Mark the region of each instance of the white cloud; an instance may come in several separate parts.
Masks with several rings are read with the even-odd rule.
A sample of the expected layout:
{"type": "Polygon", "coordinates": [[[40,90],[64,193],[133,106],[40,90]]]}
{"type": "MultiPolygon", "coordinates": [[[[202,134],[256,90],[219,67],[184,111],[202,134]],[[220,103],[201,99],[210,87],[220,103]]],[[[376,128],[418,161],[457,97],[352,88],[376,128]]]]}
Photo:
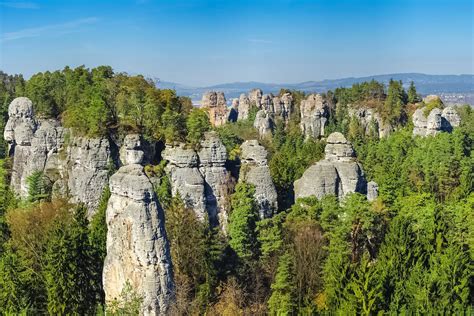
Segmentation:
{"type": "Polygon", "coordinates": [[[0,2],[0,6],[9,7],[7,8],[24,9],[39,9],[40,7],[37,3],[31,2],[22,2],[10,1],[8,2],[0,2]]]}
{"type": "Polygon", "coordinates": [[[96,23],[99,19],[95,17],[90,17],[81,19],[74,20],[60,24],[56,24],[30,28],[12,32],[7,32],[3,34],[1,38],[1,42],[5,42],[27,38],[32,38],[47,35],[66,34],[77,31],[79,27],[96,23]]]}

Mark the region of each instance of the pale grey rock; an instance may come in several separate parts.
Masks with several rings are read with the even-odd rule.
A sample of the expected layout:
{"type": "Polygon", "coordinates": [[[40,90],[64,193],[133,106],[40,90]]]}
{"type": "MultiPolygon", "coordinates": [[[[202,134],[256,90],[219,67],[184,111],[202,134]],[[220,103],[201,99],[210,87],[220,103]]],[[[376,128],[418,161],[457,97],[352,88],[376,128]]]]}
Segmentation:
{"type": "Polygon", "coordinates": [[[198,156],[194,149],[185,147],[184,143],[177,146],[169,146],[168,144],[162,154],[163,158],[168,161],[166,168],[170,180],[173,197],[179,195],[187,207],[193,209],[196,215],[199,220],[204,220],[206,216],[206,205],[204,179],[198,168],[199,161],[198,156]]]}
{"type": "Polygon", "coordinates": [[[67,161],[68,169],[67,173],[68,185],[68,190],[71,196],[71,202],[76,203],[84,203],[88,209],[88,216],[92,217],[99,204],[102,193],[108,182],[109,176],[109,164],[111,160],[110,142],[105,138],[93,138],[73,137],[67,148],[67,161]]]}
{"type": "Polygon", "coordinates": [[[145,315],[166,315],[168,309],[174,298],[174,285],[171,259],[169,247],[164,225],[164,214],[153,189],[153,185],[145,174],[142,166],[138,164],[129,164],[120,168],[110,179],[110,187],[111,195],[109,199],[106,213],[107,231],[107,254],[104,262],[103,277],[104,290],[107,302],[118,299],[126,283],[129,282],[133,288],[143,299],[140,314],[145,315]]]}
{"type": "Polygon", "coordinates": [[[271,94],[263,94],[260,101],[261,105],[260,107],[264,110],[269,113],[276,113],[274,112],[273,101],[273,95],[271,94]]]}
{"type": "Polygon", "coordinates": [[[427,121],[427,126],[426,135],[428,136],[435,135],[441,132],[442,130],[442,111],[438,108],[434,108],[430,113],[428,116],[427,121]]]}
{"type": "Polygon", "coordinates": [[[260,89],[254,89],[250,91],[249,96],[250,103],[253,104],[259,108],[261,108],[261,101],[263,94],[262,90],[260,89]]]}
{"type": "Polygon", "coordinates": [[[427,130],[427,119],[425,115],[424,114],[424,108],[418,108],[414,113],[412,117],[412,121],[414,126],[413,133],[413,135],[418,136],[426,136],[427,130]]]}
{"type": "Polygon", "coordinates": [[[258,206],[260,217],[265,218],[271,217],[278,208],[277,195],[276,189],[271,176],[267,161],[267,152],[264,147],[259,144],[257,140],[250,140],[244,142],[241,146],[241,167],[240,171],[239,182],[244,181],[255,186],[255,193],[254,197],[258,206]]]}
{"type": "Polygon", "coordinates": [[[318,138],[324,135],[324,129],[327,123],[328,115],[328,109],[327,104],[323,98],[320,94],[310,94],[306,99],[301,101],[300,110],[301,115],[301,119],[300,126],[303,133],[307,138],[309,137],[318,138]]]}
{"type": "Polygon", "coordinates": [[[371,181],[367,183],[367,198],[369,201],[373,201],[377,199],[378,195],[378,192],[379,188],[377,183],[373,181],[371,181]]]}
{"type": "Polygon", "coordinates": [[[4,138],[9,144],[14,145],[26,146],[30,145],[35,132],[37,128],[37,123],[34,117],[33,103],[28,98],[22,97],[14,99],[10,104],[8,110],[9,118],[5,127],[4,134],[4,138]]]}
{"type": "Polygon", "coordinates": [[[260,137],[266,137],[271,136],[274,124],[271,115],[265,110],[259,110],[256,115],[254,123],[254,126],[257,130],[260,137]]]}
{"type": "Polygon", "coordinates": [[[249,140],[244,142],[241,146],[241,155],[242,159],[244,159],[246,163],[261,165],[267,165],[267,157],[268,153],[266,149],[262,146],[261,146],[257,140],[249,140]]]}
{"type": "Polygon", "coordinates": [[[125,136],[123,144],[120,150],[120,158],[122,165],[133,164],[141,164],[144,160],[144,152],[142,149],[142,142],[140,134],[130,134],[125,136]]]}
{"type": "Polygon", "coordinates": [[[455,127],[459,127],[460,123],[461,123],[461,119],[456,109],[452,106],[448,106],[442,110],[442,117],[446,120],[448,124],[444,124],[446,125],[446,129],[450,130],[455,127]]]}
{"type": "Polygon", "coordinates": [[[436,135],[441,132],[451,132],[454,127],[458,127],[461,121],[460,117],[455,108],[450,105],[442,110],[438,108],[432,109],[427,118],[425,115],[426,107],[418,108],[414,113],[412,117],[412,121],[414,126],[413,133],[414,136],[432,136],[436,135]]]}
{"type": "Polygon", "coordinates": [[[372,132],[376,132],[379,138],[387,137],[394,129],[388,122],[384,122],[378,113],[374,109],[362,107],[352,107],[349,105],[348,115],[353,118],[357,119],[365,131],[365,134],[368,135],[372,132]]]}
{"type": "Polygon", "coordinates": [[[280,97],[278,96],[274,96],[272,102],[272,113],[277,117],[281,116],[282,118],[283,116],[283,103],[280,97]]]}
{"type": "Polygon", "coordinates": [[[206,132],[203,139],[200,143],[200,150],[198,154],[199,160],[201,166],[210,166],[223,167],[227,159],[227,152],[225,147],[222,142],[219,138],[216,132],[212,131],[213,132],[206,132]]]}
{"type": "Polygon", "coordinates": [[[167,145],[165,149],[162,153],[162,157],[166,160],[171,164],[178,167],[198,167],[198,158],[197,154],[194,149],[190,148],[186,148],[185,144],[180,144],[176,146],[167,145]]]}
{"type": "Polygon", "coordinates": [[[88,217],[93,215],[98,205],[102,192],[108,181],[108,165],[110,154],[110,147],[107,139],[89,139],[77,137],[71,137],[71,132],[60,125],[59,121],[52,119],[35,119],[34,115],[33,106],[30,100],[26,98],[16,98],[9,106],[9,116],[4,135],[10,146],[13,160],[11,183],[13,190],[22,197],[26,197],[28,193],[27,178],[33,173],[37,171],[43,172],[46,177],[53,183],[53,196],[69,197],[72,203],[83,203],[88,207],[88,217]],[[70,140],[66,143],[66,134],[70,140]]]}
{"type": "Polygon", "coordinates": [[[248,119],[249,112],[251,107],[251,102],[249,98],[244,94],[241,94],[239,98],[238,116],[238,120],[244,120],[248,119]]]}
{"type": "Polygon", "coordinates": [[[282,110],[280,116],[285,120],[286,124],[290,118],[290,117],[293,112],[293,98],[291,93],[286,93],[282,95],[280,99],[282,110]]]}
{"type": "Polygon", "coordinates": [[[204,108],[208,110],[210,119],[212,126],[220,126],[226,123],[228,118],[228,113],[225,96],[223,92],[211,91],[203,94],[201,105],[204,108]]]}
{"type": "Polygon", "coordinates": [[[350,161],[354,160],[355,154],[352,145],[344,136],[344,135],[339,132],[334,132],[328,136],[326,142],[327,144],[325,148],[325,159],[331,161],[350,161]]]}
{"type": "Polygon", "coordinates": [[[345,138],[341,133],[336,132],[329,135],[325,151],[325,158],[308,168],[300,179],[296,180],[294,184],[295,198],[314,196],[321,198],[326,195],[332,194],[341,199],[350,193],[358,192],[363,194],[367,194],[367,184],[364,173],[360,164],[355,161],[355,154],[351,144],[345,138]]]}
{"type": "Polygon", "coordinates": [[[229,172],[225,167],[225,163],[227,159],[227,150],[215,131],[205,133],[203,141],[199,144],[201,148],[198,154],[200,163],[199,169],[204,179],[204,188],[207,214],[212,225],[219,225],[224,233],[227,227],[229,210],[230,210],[229,199],[234,187],[234,182],[229,172]]]}
{"type": "Polygon", "coordinates": [[[211,224],[215,226],[219,225],[224,232],[226,228],[229,209],[229,198],[234,186],[234,181],[225,166],[227,158],[227,152],[225,147],[215,131],[205,133],[204,137],[200,144],[200,149],[198,153],[193,148],[188,148],[183,144],[176,146],[167,146],[162,155],[168,162],[166,169],[170,179],[173,196],[180,195],[186,206],[193,210],[199,220],[204,220],[207,216],[211,224]]]}

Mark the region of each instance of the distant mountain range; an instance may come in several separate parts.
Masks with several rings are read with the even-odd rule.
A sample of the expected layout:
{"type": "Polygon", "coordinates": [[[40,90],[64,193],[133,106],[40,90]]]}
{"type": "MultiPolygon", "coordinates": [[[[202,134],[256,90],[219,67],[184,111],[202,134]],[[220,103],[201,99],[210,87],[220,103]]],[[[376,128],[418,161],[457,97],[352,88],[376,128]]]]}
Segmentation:
{"type": "Polygon", "coordinates": [[[254,88],[260,88],[266,93],[278,93],[281,88],[285,88],[299,90],[307,92],[324,92],[328,90],[333,90],[339,87],[349,87],[355,83],[369,81],[373,79],[387,84],[390,79],[401,80],[406,88],[412,80],[415,84],[419,93],[423,95],[434,94],[440,95],[452,103],[467,103],[474,104],[474,75],[430,75],[418,73],[398,73],[396,74],[388,74],[363,77],[353,77],[338,79],[333,79],[318,81],[310,81],[298,83],[285,83],[281,84],[256,82],[241,82],[227,83],[204,87],[193,87],[184,85],[177,83],[155,80],[157,87],[165,89],[175,89],[178,95],[191,97],[194,101],[198,101],[202,98],[202,94],[208,91],[221,91],[225,93],[227,99],[238,97],[241,93],[245,93],[254,88]]]}

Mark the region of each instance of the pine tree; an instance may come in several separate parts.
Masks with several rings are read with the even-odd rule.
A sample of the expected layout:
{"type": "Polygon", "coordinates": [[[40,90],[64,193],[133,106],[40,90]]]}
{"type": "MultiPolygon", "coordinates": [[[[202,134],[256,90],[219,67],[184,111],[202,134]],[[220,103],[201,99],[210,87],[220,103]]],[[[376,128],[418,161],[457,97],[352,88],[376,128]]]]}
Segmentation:
{"type": "Polygon", "coordinates": [[[88,222],[86,216],[86,207],[79,206],[75,210],[73,219],[69,225],[58,223],[53,230],[48,244],[45,258],[46,264],[44,272],[48,297],[48,310],[50,314],[75,314],[84,315],[93,313],[95,311],[98,294],[100,287],[96,284],[93,271],[95,267],[93,251],[88,238],[88,222]]]}
{"type": "Polygon", "coordinates": [[[280,257],[274,283],[271,285],[272,293],[268,303],[270,315],[291,315],[295,313],[296,309],[296,301],[295,297],[296,286],[294,283],[294,257],[288,252],[280,257]]]}
{"type": "Polygon", "coordinates": [[[51,187],[48,182],[50,181],[44,176],[43,171],[34,171],[31,175],[27,177],[28,191],[28,199],[30,202],[34,202],[42,200],[48,200],[51,195],[51,187]]]}
{"type": "Polygon", "coordinates": [[[229,221],[229,243],[232,248],[243,261],[246,262],[257,257],[258,249],[256,229],[256,223],[258,219],[258,214],[254,196],[255,188],[251,185],[244,182],[237,184],[235,192],[231,197],[231,202],[232,212],[229,221]]]}
{"type": "Polygon", "coordinates": [[[411,103],[415,103],[420,101],[420,98],[418,94],[415,86],[413,81],[411,81],[410,84],[409,88],[407,92],[408,102],[411,103]]]}

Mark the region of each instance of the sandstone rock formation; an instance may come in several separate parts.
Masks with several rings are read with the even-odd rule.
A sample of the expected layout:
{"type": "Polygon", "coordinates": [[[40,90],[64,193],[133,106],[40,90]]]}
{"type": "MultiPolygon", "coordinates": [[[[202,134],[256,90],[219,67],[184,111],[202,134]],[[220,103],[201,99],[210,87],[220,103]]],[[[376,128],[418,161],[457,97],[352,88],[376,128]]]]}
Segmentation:
{"type": "Polygon", "coordinates": [[[271,217],[278,207],[277,194],[270,172],[267,162],[267,152],[265,148],[259,144],[257,140],[250,140],[244,142],[241,146],[241,167],[240,171],[239,182],[244,181],[255,186],[255,199],[259,208],[259,213],[261,218],[266,218],[271,217]]]}
{"type": "Polygon", "coordinates": [[[318,138],[324,135],[324,129],[327,123],[329,112],[328,114],[328,109],[327,104],[323,98],[320,94],[310,94],[306,99],[301,101],[300,110],[301,115],[301,119],[300,126],[303,133],[307,138],[309,137],[318,138]]]}
{"type": "Polygon", "coordinates": [[[442,116],[446,121],[443,120],[444,124],[443,128],[445,129],[443,130],[449,131],[453,128],[455,127],[459,127],[460,123],[461,123],[461,119],[458,113],[454,107],[452,106],[448,106],[442,110],[442,116]]]}
{"type": "Polygon", "coordinates": [[[250,91],[249,96],[250,103],[253,104],[259,108],[261,108],[261,101],[263,94],[262,90],[257,88],[250,91]]]}
{"type": "Polygon", "coordinates": [[[349,193],[358,192],[363,194],[367,194],[367,183],[361,165],[355,161],[355,153],[351,145],[341,133],[337,132],[329,135],[325,149],[325,158],[308,168],[300,179],[296,180],[294,184],[295,194],[295,198],[314,196],[321,198],[326,195],[332,194],[342,198],[349,193]]]}
{"type": "Polygon", "coordinates": [[[248,119],[249,112],[251,107],[251,102],[249,98],[245,94],[241,94],[239,98],[238,116],[238,120],[243,120],[248,119]]]}
{"type": "Polygon", "coordinates": [[[167,173],[169,174],[172,190],[172,195],[176,196],[179,194],[185,205],[194,211],[198,219],[204,220],[206,213],[205,189],[204,184],[204,179],[198,168],[199,162],[197,154],[193,148],[186,148],[184,144],[181,144],[177,146],[171,146],[167,145],[166,149],[162,153],[163,158],[168,161],[166,168],[167,173]]]}
{"type": "Polygon", "coordinates": [[[180,195],[187,207],[193,209],[199,219],[203,221],[207,214],[212,225],[220,225],[224,230],[227,223],[228,205],[228,199],[233,189],[234,182],[230,174],[225,167],[225,163],[227,159],[227,151],[215,132],[207,132],[204,138],[200,145],[201,149],[197,153],[193,148],[188,148],[183,144],[176,146],[167,146],[162,155],[168,162],[166,169],[170,177],[173,196],[180,195]]]}
{"type": "MultiPolygon", "coordinates": [[[[461,120],[459,115],[454,107],[448,106],[442,110],[438,108],[432,109],[428,115],[429,116],[425,116],[426,107],[419,108],[413,113],[412,120],[414,125],[413,134],[415,136],[432,136],[437,134],[441,132],[451,132],[454,127],[458,127],[461,120]]],[[[433,98],[436,96],[430,96],[433,98]]]]}
{"type": "Polygon", "coordinates": [[[225,147],[216,132],[207,132],[201,144],[201,148],[198,154],[199,158],[199,170],[204,179],[204,188],[207,213],[212,225],[220,225],[224,232],[228,221],[229,205],[229,199],[234,187],[234,181],[229,172],[225,167],[227,156],[227,152],[225,147]]]}
{"type": "Polygon", "coordinates": [[[208,110],[210,119],[212,126],[220,126],[226,123],[228,118],[228,113],[225,96],[223,92],[211,91],[203,94],[201,105],[204,108],[208,110]]]}
{"type": "Polygon", "coordinates": [[[28,98],[20,97],[12,101],[8,109],[9,119],[4,130],[4,138],[9,144],[13,162],[11,184],[14,191],[24,198],[28,193],[27,178],[36,171],[40,171],[52,181],[55,195],[69,195],[71,202],[83,202],[88,208],[88,217],[92,215],[97,207],[103,190],[107,184],[108,178],[108,167],[110,156],[110,146],[108,140],[103,138],[91,139],[71,136],[71,132],[60,125],[59,121],[52,119],[36,119],[34,113],[32,102],[28,98]]]}
{"type": "Polygon", "coordinates": [[[260,137],[264,137],[271,136],[274,124],[273,120],[271,116],[267,111],[263,109],[258,111],[255,117],[254,126],[257,130],[260,137]]]}
{"type": "Polygon", "coordinates": [[[393,127],[388,123],[384,123],[382,119],[378,113],[374,109],[361,107],[362,108],[354,108],[349,105],[349,109],[348,113],[350,117],[358,120],[361,125],[364,129],[367,135],[373,132],[377,133],[378,137],[381,138],[388,136],[393,130],[393,127]]]}
{"type": "Polygon", "coordinates": [[[377,183],[373,181],[371,181],[367,183],[367,199],[370,201],[377,199],[378,195],[378,190],[379,188],[377,183]]]}
{"type": "Polygon", "coordinates": [[[106,217],[107,227],[107,254],[104,262],[103,277],[104,291],[108,302],[118,298],[127,281],[142,299],[141,311],[142,315],[165,315],[174,295],[174,286],[170,251],[164,225],[164,213],[158,201],[152,185],[139,162],[143,159],[143,153],[140,149],[140,141],[137,135],[126,136],[125,144],[121,150],[124,165],[110,178],[110,187],[111,195],[108,202],[106,217]]]}

